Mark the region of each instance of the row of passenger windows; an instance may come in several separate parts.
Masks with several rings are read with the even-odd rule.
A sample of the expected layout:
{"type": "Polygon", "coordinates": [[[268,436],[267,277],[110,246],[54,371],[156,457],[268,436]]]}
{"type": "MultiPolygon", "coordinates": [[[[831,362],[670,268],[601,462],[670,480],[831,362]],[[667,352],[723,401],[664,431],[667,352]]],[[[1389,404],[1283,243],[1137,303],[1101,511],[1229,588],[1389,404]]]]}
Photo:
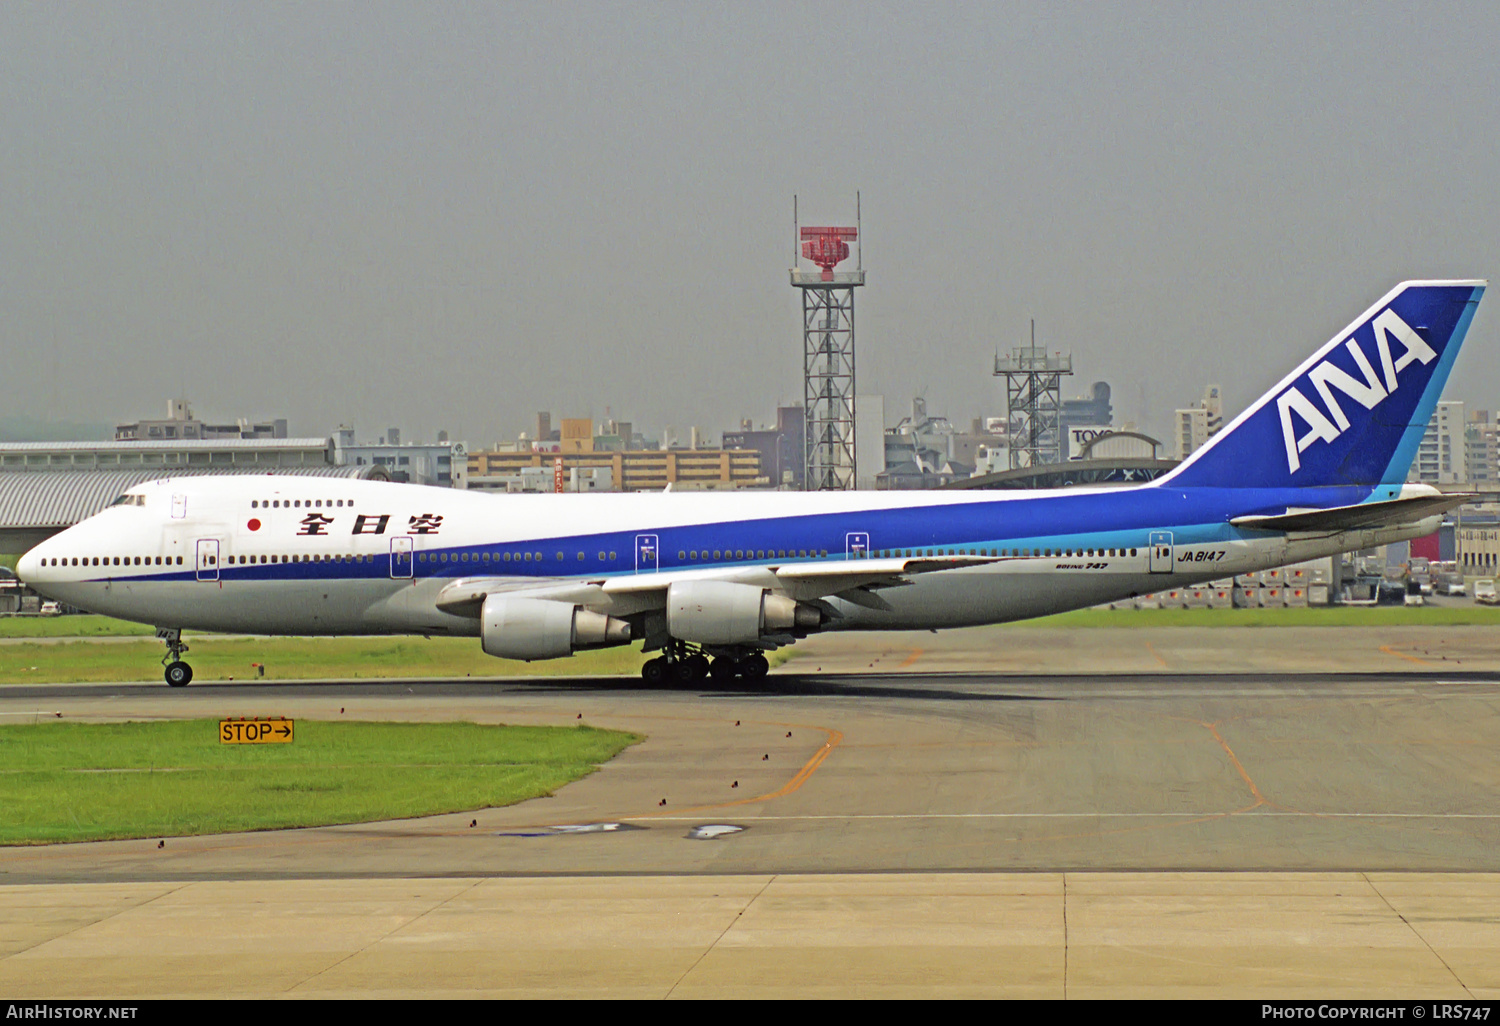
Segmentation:
{"type": "MultiPolygon", "coordinates": [[[[185,559],[181,556],[115,557],[56,557],[43,561],[43,565],[58,566],[183,566],[185,559]]],[[[372,555],[274,555],[229,556],[224,559],[224,565],[311,562],[358,563],[373,563],[376,558],[372,555]]],[[[218,564],[217,556],[209,555],[204,558],[205,565],[213,566],[218,564]]]]}
{"type": "MultiPolygon", "coordinates": [[[[1136,556],[1138,549],[1058,549],[939,548],[935,549],[887,549],[866,553],[856,553],[856,558],[905,558],[942,556],[1037,557],[1111,557],[1136,556]]],[[[679,561],[810,558],[826,558],[829,550],[726,550],[706,550],[679,550],[677,556],[679,561]]],[[[455,562],[542,562],[545,556],[541,552],[491,554],[486,553],[466,553],[419,553],[416,558],[420,562],[444,563],[455,562]]],[[[600,562],[617,560],[617,553],[600,551],[596,558],[600,562]]],[[[576,558],[579,562],[587,561],[586,553],[578,552],[576,558]]],[[[557,561],[565,561],[566,554],[558,551],[555,556],[557,561]]]]}
{"type": "MultiPolygon", "coordinates": [[[[306,563],[310,562],[351,564],[356,563],[375,563],[375,555],[323,554],[281,555],[271,555],[229,556],[225,558],[225,565],[296,563],[306,563]]],[[[208,565],[214,565],[214,557],[208,556],[208,565]]]]}
{"type": "MultiPolygon", "coordinates": [[[[252,500],[250,504],[251,509],[264,508],[297,508],[332,507],[337,506],[342,508],[345,504],[345,500],[299,500],[252,500]]],[[[353,501],[349,500],[348,505],[352,507],[353,501]]]]}
{"type": "MultiPolygon", "coordinates": [[[[1094,557],[1137,556],[1137,549],[1089,549],[1085,550],[964,548],[960,549],[895,549],[877,550],[872,554],[874,558],[908,558],[928,556],[991,556],[1094,557]]],[[[828,550],[678,550],[678,560],[826,558],[828,550]]],[[[267,564],[306,562],[374,563],[374,555],[327,554],[227,556],[224,565],[267,564]]],[[[142,566],[183,565],[183,556],[115,557],[55,557],[50,560],[50,566],[142,566]]],[[[420,553],[417,557],[419,562],[445,563],[454,562],[542,562],[544,557],[541,552],[485,554],[420,553]]],[[[600,551],[597,557],[600,562],[617,560],[617,553],[600,551]]],[[[217,565],[216,557],[207,556],[206,565],[217,565]]],[[[577,561],[586,561],[586,553],[578,552],[577,561]]],[[[563,561],[566,554],[557,551],[556,560],[563,561]]]]}
{"type": "Polygon", "coordinates": [[[677,559],[692,561],[697,560],[746,559],[827,558],[828,550],[708,550],[679,550],[677,559]]]}
{"type": "MultiPolygon", "coordinates": [[[[543,553],[537,552],[492,554],[488,552],[482,553],[456,553],[451,555],[446,553],[420,553],[417,557],[419,562],[445,563],[452,562],[541,562],[544,558],[543,553]]],[[[560,561],[566,558],[563,552],[558,552],[555,557],[560,561]]],[[[599,556],[600,561],[606,560],[606,553],[600,551],[599,556]]],[[[616,553],[610,552],[607,559],[616,559],[616,553]]],[[[578,553],[578,560],[585,560],[585,553],[578,553]]]]}
{"type": "MultiPolygon", "coordinates": [[[[855,551],[854,558],[904,558],[938,556],[978,556],[1001,557],[1024,556],[1114,557],[1127,555],[1126,549],[1055,550],[1051,549],[937,548],[933,549],[884,549],[871,552],[855,551]]],[[[718,550],[678,550],[678,560],[769,558],[823,558],[828,556],[827,550],[718,550]]],[[[1130,556],[1136,556],[1137,550],[1132,548],[1127,551],[1130,556]]]]}
{"type": "MultiPolygon", "coordinates": [[[[56,557],[50,559],[50,566],[142,566],[183,565],[183,556],[127,557],[114,556],[116,557],[56,557]]],[[[43,560],[43,565],[48,565],[47,560],[43,560]]]]}

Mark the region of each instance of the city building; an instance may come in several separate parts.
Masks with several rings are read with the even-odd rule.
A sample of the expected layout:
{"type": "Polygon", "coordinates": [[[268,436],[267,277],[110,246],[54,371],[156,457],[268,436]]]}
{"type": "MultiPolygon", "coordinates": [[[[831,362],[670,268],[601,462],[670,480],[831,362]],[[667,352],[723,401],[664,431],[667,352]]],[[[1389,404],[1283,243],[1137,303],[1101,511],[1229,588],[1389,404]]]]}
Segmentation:
{"type": "Polygon", "coordinates": [[[1108,383],[1101,381],[1092,384],[1090,396],[1062,400],[1059,419],[1064,442],[1063,458],[1071,459],[1079,458],[1082,449],[1091,439],[1110,430],[1112,426],[1111,388],[1108,383]]]}
{"type": "Polygon", "coordinates": [[[1009,459],[1007,422],[1004,417],[974,418],[968,431],[958,431],[947,417],[928,414],[924,398],[913,398],[911,414],[885,433],[885,468],[876,475],[876,487],[883,490],[910,490],[940,487],[972,475],[982,465],[987,468],[1009,459]]]}
{"type": "Polygon", "coordinates": [[[1196,406],[1174,411],[1174,439],[1178,460],[1185,459],[1204,444],[1220,430],[1223,424],[1222,404],[1219,386],[1210,384],[1205,390],[1204,397],[1196,406]]]}
{"type": "Polygon", "coordinates": [[[402,443],[399,428],[392,427],[375,442],[356,442],[353,427],[341,425],[332,438],[331,462],[335,465],[358,468],[380,466],[391,481],[441,487],[466,488],[468,473],[467,451],[464,443],[449,441],[444,431],[439,434],[440,441],[431,444],[411,442],[402,443]]]}
{"type": "Polygon", "coordinates": [[[1407,480],[1435,484],[1452,484],[1467,481],[1466,456],[1467,447],[1464,417],[1464,404],[1460,401],[1440,401],[1424,433],[1407,480]]]}
{"type": "Polygon", "coordinates": [[[253,423],[243,418],[229,424],[210,424],[194,417],[189,402],[185,399],[171,399],[167,405],[167,418],[160,420],[143,420],[133,423],[116,425],[115,441],[162,441],[211,439],[215,440],[264,438],[287,439],[287,419],[253,423]]]}
{"type": "Polygon", "coordinates": [[[1467,481],[1475,484],[1500,482],[1500,423],[1491,411],[1479,410],[1471,414],[1464,428],[1464,461],[1467,481]]]}
{"type": "MultiPolygon", "coordinates": [[[[776,428],[752,429],[747,421],[738,431],[728,431],[723,434],[722,445],[725,450],[753,450],[759,454],[760,473],[767,478],[773,487],[797,490],[802,489],[805,472],[805,414],[802,406],[778,407],[776,428]]],[[[859,452],[861,477],[865,454],[863,448],[859,452]]]]}
{"type": "Polygon", "coordinates": [[[570,467],[561,476],[554,465],[522,466],[514,474],[499,474],[486,477],[480,487],[485,490],[532,494],[563,492],[582,493],[615,491],[612,466],[570,467]]]}
{"type": "Polygon", "coordinates": [[[702,490],[770,487],[771,481],[761,472],[760,453],[754,449],[673,449],[669,450],[592,451],[551,453],[496,450],[467,453],[468,488],[507,491],[525,468],[544,468],[553,475],[554,489],[559,467],[565,483],[576,469],[586,481],[592,468],[608,468],[611,487],[620,491],[660,491],[671,485],[674,490],[702,490]]]}
{"type": "Polygon", "coordinates": [[[1491,505],[1484,507],[1463,507],[1454,525],[1455,558],[1459,571],[1470,576],[1500,575],[1500,510],[1491,505]]]}
{"type": "Polygon", "coordinates": [[[37,472],[143,470],[160,477],[188,470],[208,472],[269,471],[336,466],[330,438],[266,438],[236,439],[182,439],[170,440],[0,443],[0,473],[33,473],[37,472]]]}

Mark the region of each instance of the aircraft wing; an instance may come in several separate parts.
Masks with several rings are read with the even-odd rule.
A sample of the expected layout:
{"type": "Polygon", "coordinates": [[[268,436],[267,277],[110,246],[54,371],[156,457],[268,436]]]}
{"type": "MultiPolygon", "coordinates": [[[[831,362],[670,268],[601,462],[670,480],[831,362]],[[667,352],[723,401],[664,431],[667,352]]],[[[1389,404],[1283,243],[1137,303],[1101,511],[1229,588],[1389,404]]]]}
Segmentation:
{"type": "Polygon", "coordinates": [[[1454,508],[1478,497],[1471,494],[1444,494],[1434,493],[1392,500],[1318,509],[1288,509],[1286,513],[1277,515],[1256,515],[1231,518],[1230,523],[1237,527],[1286,532],[1300,531],[1317,532],[1335,532],[1411,523],[1454,508]]]}
{"type": "Polygon", "coordinates": [[[666,591],[673,583],[693,581],[722,581],[763,587],[803,601],[837,595],[865,606],[874,589],[906,585],[914,575],[999,562],[999,557],[951,556],[922,557],[847,560],[834,563],[809,562],[646,572],[621,576],[549,581],[519,581],[503,578],[459,578],[443,588],[436,601],[437,607],[452,614],[478,617],[485,598],[492,594],[568,602],[617,616],[666,607],[666,591]]]}

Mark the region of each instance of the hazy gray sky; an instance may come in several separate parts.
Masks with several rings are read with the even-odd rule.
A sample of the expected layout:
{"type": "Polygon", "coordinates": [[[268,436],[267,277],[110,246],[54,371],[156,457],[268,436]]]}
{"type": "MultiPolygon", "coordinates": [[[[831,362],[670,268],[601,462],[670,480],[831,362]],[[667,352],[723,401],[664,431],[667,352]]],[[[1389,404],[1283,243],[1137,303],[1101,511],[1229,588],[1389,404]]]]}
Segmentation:
{"type": "MultiPolygon", "coordinates": [[[[477,445],[529,428],[535,411],[629,419],[649,432],[698,424],[714,433],[801,399],[799,299],[787,282],[794,192],[806,223],[851,223],[862,190],[868,281],[857,302],[860,392],[883,392],[892,422],[915,393],[957,421],[1003,408],[991,355],[1023,338],[1034,315],[1041,342],[1075,353],[1074,394],[1099,377],[1114,384],[1116,415],[1165,431],[1168,414],[1218,380],[1233,413],[1403,277],[1495,277],[1500,255],[1500,4],[840,4],[804,3],[0,4],[0,357],[8,414],[104,421],[159,415],[168,397],[185,391],[201,415],[289,416],[295,433],[322,434],[349,419],[371,437],[392,423],[429,438],[441,426],[477,445]]],[[[1447,397],[1500,406],[1500,293],[1483,303],[1447,397]]]]}

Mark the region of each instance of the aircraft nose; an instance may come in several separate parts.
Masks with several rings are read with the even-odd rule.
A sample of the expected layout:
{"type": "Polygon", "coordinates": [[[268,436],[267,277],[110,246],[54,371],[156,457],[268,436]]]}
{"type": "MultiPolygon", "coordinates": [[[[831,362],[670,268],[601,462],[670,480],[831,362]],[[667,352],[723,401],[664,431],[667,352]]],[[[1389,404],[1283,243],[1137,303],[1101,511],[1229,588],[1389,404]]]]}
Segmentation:
{"type": "Polygon", "coordinates": [[[17,576],[23,581],[30,583],[36,579],[42,561],[37,554],[37,549],[34,548],[21,556],[16,567],[17,576]]]}

